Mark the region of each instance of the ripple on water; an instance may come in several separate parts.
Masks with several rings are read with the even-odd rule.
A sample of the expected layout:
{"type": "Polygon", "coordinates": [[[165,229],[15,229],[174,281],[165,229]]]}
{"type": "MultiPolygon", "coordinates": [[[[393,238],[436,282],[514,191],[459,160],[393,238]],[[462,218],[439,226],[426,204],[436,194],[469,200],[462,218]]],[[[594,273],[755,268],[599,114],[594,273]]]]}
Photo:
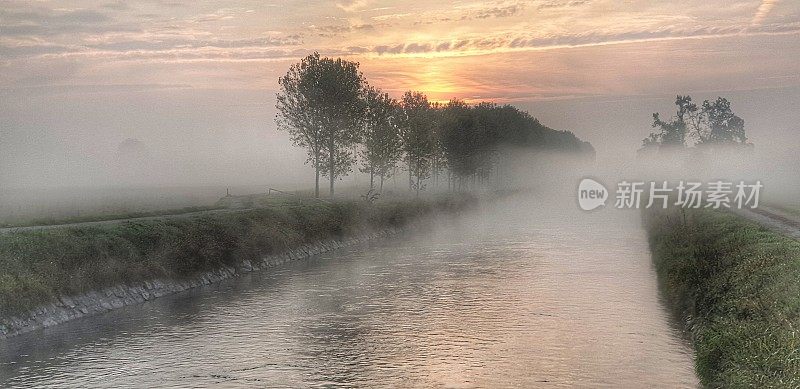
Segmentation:
{"type": "Polygon", "coordinates": [[[690,351],[659,302],[646,242],[635,216],[622,214],[560,215],[515,210],[511,212],[490,211],[422,238],[395,239],[365,248],[352,248],[211,286],[0,342],[0,386],[33,387],[278,387],[331,386],[508,387],[697,387],[690,351]]]}

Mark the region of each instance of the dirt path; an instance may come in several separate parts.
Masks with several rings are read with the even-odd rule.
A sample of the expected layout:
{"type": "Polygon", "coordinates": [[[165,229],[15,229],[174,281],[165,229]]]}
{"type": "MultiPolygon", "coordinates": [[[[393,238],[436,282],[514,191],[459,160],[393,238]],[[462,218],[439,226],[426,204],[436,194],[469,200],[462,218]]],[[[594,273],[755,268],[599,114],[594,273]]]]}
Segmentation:
{"type": "Polygon", "coordinates": [[[759,206],[759,208],[753,209],[749,209],[735,210],[736,213],[761,224],[767,227],[800,240],[800,216],[775,208],[767,206],[759,206]]]}

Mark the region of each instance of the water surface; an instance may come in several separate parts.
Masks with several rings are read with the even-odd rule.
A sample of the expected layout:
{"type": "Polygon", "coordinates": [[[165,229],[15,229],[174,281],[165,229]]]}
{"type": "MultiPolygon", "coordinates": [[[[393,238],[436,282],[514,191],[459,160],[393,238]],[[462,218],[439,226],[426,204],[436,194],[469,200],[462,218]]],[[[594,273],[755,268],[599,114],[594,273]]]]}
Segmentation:
{"type": "Polygon", "coordinates": [[[482,210],[471,216],[443,222],[436,228],[362,247],[344,249],[217,284],[0,342],[0,386],[18,387],[353,387],[697,387],[690,350],[660,300],[645,238],[636,214],[613,210],[588,214],[577,211],[543,211],[537,202],[513,203],[482,210]]]}

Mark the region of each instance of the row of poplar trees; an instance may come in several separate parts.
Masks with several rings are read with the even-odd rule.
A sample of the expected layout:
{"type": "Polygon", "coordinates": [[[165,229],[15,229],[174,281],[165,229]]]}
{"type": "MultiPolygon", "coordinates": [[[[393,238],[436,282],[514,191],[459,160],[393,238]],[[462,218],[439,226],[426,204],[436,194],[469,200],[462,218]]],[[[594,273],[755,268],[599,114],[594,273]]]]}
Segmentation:
{"type": "Polygon", "coordinates": [[[478,177],[486,178],[492,168],[492,157],[500,143],[562,143],[583,147],[571,132],[549,130],[527,114],[513,107],[484,103],[472,106],[456,99],[446,104],[431,103],[421,92],[406,92],[399,101],[367,83],[360,71],[358,63],[340,59],[325,58],[314,52],[291,66],[285,76],[279,79],[280,90],[277,96],[277,124],[279,129],[288,132],[294,144],[308,150],[308,161],[315,169],[315,196],[319,198],[320,176],[327,176],[332,198],[336,179],[349,173],[359,160],[361,171],[370,175],[370,188],[383,188],[384,182],[402,162],[409,173],[409,188],[419,193],[425,186],[424,182],[433,175],[436,184],[440,173],[445,171],[454,178],[453,187],[478,177]]]}

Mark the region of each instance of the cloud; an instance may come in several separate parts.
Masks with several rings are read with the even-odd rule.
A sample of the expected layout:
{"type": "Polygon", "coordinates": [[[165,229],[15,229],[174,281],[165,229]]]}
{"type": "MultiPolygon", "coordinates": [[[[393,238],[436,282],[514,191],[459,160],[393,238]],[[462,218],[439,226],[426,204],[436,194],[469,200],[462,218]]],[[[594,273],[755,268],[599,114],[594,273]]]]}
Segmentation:
{"type": "MultiPolygon", "coordinates": [[[[667,5],[640,0],[622,3],[612,0],[502,0],[493,4],[469,0],[447,5],[419,2],[394,2],[390,11],[374,0],[329,0],[325,7],[299,2],[296,9],[276,10],[268,5],[226,8],[187,2],[181,8],[168,8],[168,0],[149,0],[146,6],[113,0],[103,0],[91,9],[66,8],[62,0],[51,0],[45,9],[43,3],[16,2],[19,6],[0,7],[0,66],[13,66],[0,77],[0,87],[12,79],[33,84],[43,83],[34,77],[23,80],[19,73],[29,63],[46,63],[77,67],[73,78],[86,77],[98,71],[107,71],[109,79],[130,77],[118,68],[140,73],[144,83],[152,69],[169,68],[180,74],[184,63],[218,75],[225,73],[226,66],[257,67],[263,62],[282,63],[300,58],[316,50],[328,56],[349,56],[361,61],[405,62],[405,57],[472,61],[466,57],[499,53],[520,53],[552,50],[554,55],[570,56],[569,48],[684,39],[702,40],[714,38],[800,34],[800,20],[792,8],[776,13],[777,0],[763,1],[757,16],[759,25],[749,26],[755,5],[743,2],[735,7],[721,7],[714,3],[681,7],[679,12],[667,5]],[[271,16],[280,11],[286,18],[271,16]]],[[[186,82],[193,83],[198,72],[186,71],[186,82]]],[[[785,1],[777,7],[790,6],[785,1]]],[[[689,0],[681,4],[694,4],[689,0]]]]}
{"type": "Polygon", "coordinates": [[[0,10],[0,16],[3,20],[5,24],[55,24],[59,25],[70,24],[94,24],[109,21],[110,17],[103,13],[91,10],[79,9],[80,10],[61,11],[61,12],[45,10],[25,11],[0,10]]]}
{"type": "Polygon", "coordinates": [[[540,4],[537,8],[541,10],[546,9],[561,8],[574,7],[584,5],[589,3],[589,0],[572,0],[570,1],[550,1],[540,4]]]}
{"type": "Polygon", "coordinates": [[[127,4],[121,0],[113,3],[109,3],[102,6],[104,8],[120,11],[129,9],[129,8],[128,4],[127,4]]]}
{"type": "Polygon", "coordinates": [[[375,25],[369,24],[357,24],[353,25],[335,25],[313,26],[313,30],[316,31],[318,36],[330,38],[353,32],[367,32],[375,30],[375,25]]]}
{"type": "Polygon", "coordinates": [[[500,7],[494,7],[480,10],[476,13],[475,18],[480,19],[484,19],[494,17],[496,18],[509,17],[517,14],[524,9],[524,4],[515,4],[510,6],[500,7]]]}
{"type": "Polygon", "coordinates": [[[344,1],[340,1],[336,2],[336,6],[344,11],[349,13],[356,12],[362,10],[368,6],[371,0],[346,0],[344,1]]]}
{"type": "Polygon", "coordinates": [[[410,13],[396,13],[392,14],[387,14],[375,16],[372,17],[373,20],[380,21],[385,21],[405,18],[410,16],[414,16],[414,14],[410,13]]]}
{"type": "Polygon", "coordinates": [[[762,24],[762,23],[769,14],[772,9],[778,4],[780,0],[762,0],[762,1],[755,14],[751,22],[751,26],[758,26],[762,24]]]}
{"type": "Polygon", "coordinates": [[[703,39],[738,36],[800,34],[800,22],[789,24],[764,26],[756,29],[747,29],[737,25],[688,28],[673,28],[667,27],[652,29],[645,29],[614,33],[605,32],[601,30],[570,34],[547,35],[543,36],[523,34],[486,37],[435,42],[416,42],[374,46],[371,52],[381,55],[417,55],[429,53],[447,54],[456,56],[497,52],[529,50],[541,50],[605,45],[638,42],[690,39],[703,39]]]}
{"type": "Polygon", "coordinates": [[[114,23],[112,18],[106,14],[97,11],[80,9],[81,10],[58,11],[43,9],[21,11],[0,10],[0,19],[3,23],[0,27],[0,36],[40,35],[47,36],[82,32],[97,33],[107,31],[113,31],[138,30],[132,26],[126,26],[114,23]]]}

